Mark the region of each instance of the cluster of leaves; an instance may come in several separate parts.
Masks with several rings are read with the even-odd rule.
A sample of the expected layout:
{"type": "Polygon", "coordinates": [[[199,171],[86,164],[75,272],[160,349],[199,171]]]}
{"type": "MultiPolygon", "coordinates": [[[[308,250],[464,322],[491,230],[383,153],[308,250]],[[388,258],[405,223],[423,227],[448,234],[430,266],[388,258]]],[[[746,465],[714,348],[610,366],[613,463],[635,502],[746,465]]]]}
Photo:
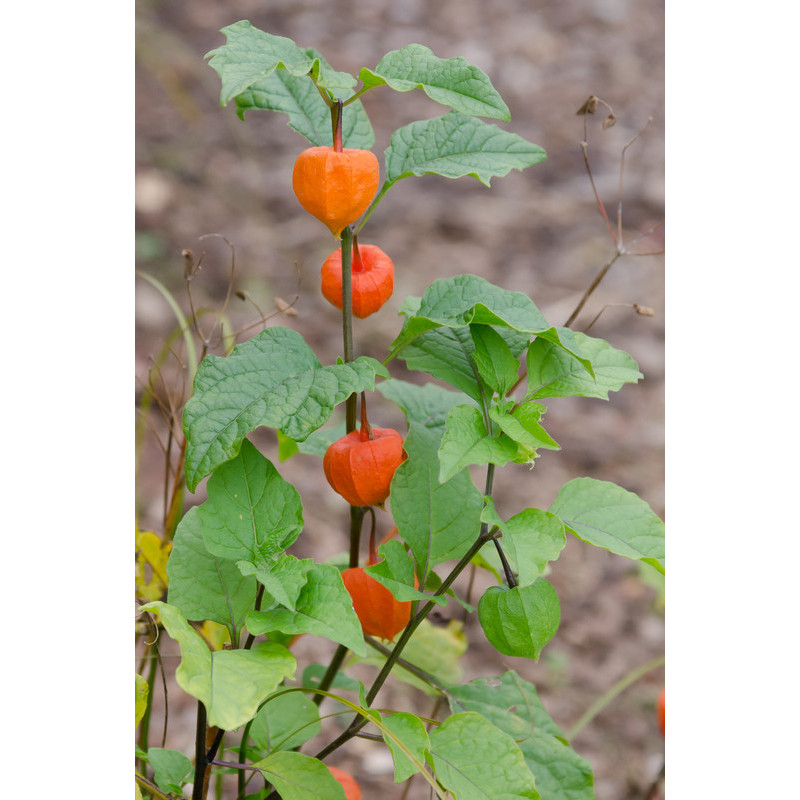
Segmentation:
{"type": "MultiPolygon", "coordinates": [[[[543,425],[544,399],[574,396],[603,398],[642,377],[634,360],[605,341],[549,324],[530,298],[469,274],[434,281],[420,297],[408,297],[401,308],[402,328],[383,363],[365,357],[324,367],[299,333],[281,326],[268,327],[224,356],[207,355],[199,365],[184,413],[186,484],[192,492],[207,476],[207,501],[190,509],[177,525],[170,553],[154,550],[153,558],[161,567],[143,606],[181,647],[177,684],[204,706],[208,726],[237,735],[239,760],[261,773],[269,787],[247,797],[267,797],[272,788],[286,800],[343,799],[343,790],[320,760],[297,751],[321,731],[317,693],[332,699],[343,713],[378,732],[392,754],[396,783],[420,774],[438,797],[583,800],[593,798],[591,767],[571,747],[538,698],[535,687],[513,671],[461,685],[457,662],[467,645],[458,628],[433,626],[424,619],[429,607],[456,603],[473,612],[470,598],[457,597],[450,584],[468,563],[486,570],[498,579],[477,602],[477,616],[488,641],[503,655],[537,658],[559,628],[560,609],[556,592],[544,575],[565,547],[567,535],[664,571],[663,523],[642,500],[620,486],[586,477],[565,483],[548,509],[526,508],[503,520],[492,503],[490,479],[482,492],[474,485],[469,468],[534,463],[541,449],[560,449],[543,425]],[[281,460],[299,453],[318,458],[343,431],[331,418],[336,408],[354,394],[376,390],[401,409],[407,422],[406,461],[395,472],[388,503],[398,534],[379,548],[380,561],[366,570],[399,600],[415,603],[410,627],[393,648],[366,641],[337,564],[298,558],[287,552],[304,528],[301,495],[246,437],[262,425],[278,431],[281,460]],[[394,667],[393,675],[447,701],[451,713],[442,722],[371,706],[379,683],[369,689],[342,670],[325,686],[325,665],[309,664],[299,677],[290,642],[301,633],[324,637],[349,650],[350,662],[394,667]],[[387,366],[395,360],[438,381],[421,384],[392,377],[387,366]],[[168,603],[158,597],[168,585],[168,603]]],[[[477,117],[508,119],[508,110],[484,73],[460,59],[441,60],[419,44],[386,55],[374,70],[363,69],[358,78],[332,70],[319,53],[241,22],[224,29],[228,42],[210,55],[222,82],[222,103],[234,100],[240,117],[253,108],[288,113],[290,126],[316,145],[330,144],[329,108],[323,95],[345,101],[345,145],[370,148],[375,136],[359,97],[380,85],[404,92],[417,88],[452,109],[443,116],[396,130],[385,153],[385,181],[365,219],[386,191],[403,177],[432,173],[454,178],[470,175],[483,182],[542,161],[542,149],[477,117]]],[[[192,765],[183,754],[152,747],[138,751],[163,792],[178,792],[192,765]]],[[[137,682],[138,715],[147,707],[147,683],[137,682]]]]}

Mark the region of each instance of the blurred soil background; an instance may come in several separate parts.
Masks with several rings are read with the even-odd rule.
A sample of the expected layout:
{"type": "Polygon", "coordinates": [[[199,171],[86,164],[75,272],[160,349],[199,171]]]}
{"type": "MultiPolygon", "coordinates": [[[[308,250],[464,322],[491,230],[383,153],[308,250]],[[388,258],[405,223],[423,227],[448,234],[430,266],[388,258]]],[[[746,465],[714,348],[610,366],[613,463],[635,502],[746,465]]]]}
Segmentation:
{"type": "MultiPolygon", "coordinates": [[[[299,332],[326,365],[341,355],[340,314],[319,295],[319,266],[336,244],[322,225],[302,210],[291,190],[291,165],[307,144],[276,112],[250,111],[245,122],[219,103],[219,79],[202,56],[225,41],[219,29],[241,19],[320,51],[334,68],[357,74],[362,66],[374,67],[386,52],[417,41],[442,58],[461,56],[486,71],[511,110],[511,122],[498,124],[545,148],[546,162],[492,181],[491,189],[468,177],[453,182],[437,176],[404,179],[390,191],[360,237],[390,253],[396,268],[395,294],[378,315],[354,322],[357,353],[382,359],[399,328],[397,310],[407,295],[420,295],[433,279],[469,272],[530,296],[551,324],[563,324],[599,270],[614,253],[614,244],[596,203],[583,160],[584,119],[588,124],[588,155],[598,192],[616,224],[622,150],[641,132],[626,152],[622,196],[624,239],[628,243],[664,219],[664,144],[663,3],[659,0],[481,0],[327,0],[137,0],[136,267],[161,281],[189,314],[182,251],[189,248],[203,264],[190,285],[194,308],[220,309],[230,288],[232,244],[236,255],[232,287],[252,300],[229,295],[226,312],[241,341],[261,330],[260,313],[299,332]],[[591,93],[612,105],[617,124],[603,130],[607,108],[586,119],[575,113],[591,93]],[[282,300],[293,305],[292,317],[276,311],[282,300]]],[[[645,380],[612,394],[610,402],[579,398],[549,400],[545,425],[563,450],[543,452],[534,469],[504,466],[495,480],[496,506],[505,519],[526,507],[548,507],[562,484],[578,475],[613,481],[640,495],[664,518],[664,258],[654,255],[618,259],[573,326],[583,330],[607,303],[648,305],[655,316],[639,316],[629,307],[608,307],[590,331],[636,358],[645,380]]],[[[474,618],[464,629],[470,647],[462,660],[463,680],[515,670],[536,685],[551,715],[566,732],[595,700],[631,671],[664,653],[664,613],[658,586],[633,563],[572,539],[549,575],[562,603],[562,626],[538,662],[501,656],[488,644],[474,618]]],[[[571,743],[594,767],[597,800],[645,800],[664,758],[653,706],[665,679],[658,667],[614,699],[571,743]]],[[[348,509],[323,480],[320,459],[299,455],[278,466],[303,496],[306,527],[292,553],[323,559],[347,549],[348,509]]],[[[155,412],[140,449],[137,494],[139,528],[163,530],[166,430],[155,412]]],[[[146,281],[136,277],[136,380],[138,400],[154,359],[176,325],[165,299],[146,281]]],[[[401,94],[379,87],[363,100],[375,130],[378,161],[395,128],[447,112],[419,91],[401,94]]],[[[399,798],[385,747],[356,739],[329,760],[358,775],[366,797],[399,798]]],[[[171,691],[167,745],[192,756],[195,705],[171,691]]],[[[160,396],[179,406],[187,392],[180,341],[162,369],[160,396]]],[[[403,686],[382,693],[379,702],[429,714],[431,700],[403,686]]],[[[369,409],[372,422],[404,429],[402,416],[376,392],[369,409]]],[[[295,650],[301,664],[329,657],[323,640],[303,636],[295,650]]],[[[664,249],[663,226],[631,248],[644,254],[664,249]]],[[[260,432],[251,439],[277,464],[274,434],[260,432]]],[[[214,353],[223,352],[209,315],[202,318],[214,353]]],[[[392,375],[415,382],[427,380],[393,362],[392,375]]],[[[151,726],[151,744],[162,744],[158,710],[151,726]]],[[[388,513],[379,517],[379,536],[391,526],[388,513]]],[[[203,484],[184,507],[204,501],[203,484]]],[[[407,797],[428,796],[418,783],[407,797]]]]}

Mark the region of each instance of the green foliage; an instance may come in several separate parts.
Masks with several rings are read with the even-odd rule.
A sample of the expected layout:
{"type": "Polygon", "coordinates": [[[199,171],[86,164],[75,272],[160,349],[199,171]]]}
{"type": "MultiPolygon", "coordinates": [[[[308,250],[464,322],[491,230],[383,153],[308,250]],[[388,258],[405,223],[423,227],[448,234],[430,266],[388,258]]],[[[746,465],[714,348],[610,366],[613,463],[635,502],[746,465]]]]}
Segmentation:
{"type": "Polygon", "coordinates": [[[594,800],[593,779],[590,763],[568,746],[561,731],[543,706],[534,685],[524,680],[513,670],[495,678],[479,678],[462,685],[449,687],[448,697],[453,712],[467,710],[479,713],[497,727],[513,737],[519,745],[527,764],[535,776],[537,788],[543,800],[594,800]]]}
{"type": "Polygon", "coordinates": [[[487,428],[484,417],[479,410],[470,406],[457,406],[451,410],[448,416],[439,454],[440,469],[439,480],[445,481],[468,466],[492,463],[501,466],[515,459],[517,452],[517,444],[506,435],[494,436],[491,430],[487,428]]]}
{"type": "Polygon", "coordinates": [[[321,732],[318,707],[300,692],[281,690],[270,696],[254,718],[249,730],[249,736],[256,747],[264,754],[280,750],[293,750],[321,732]]]}
{"type": "Polygon", "coordinates": [[[223,106],[255,83],[268,77],[280,67],[295,78],[312,74],[319,87],[345,89],[353,87],[357,80],[347,73],[333,71],[316,52],[299,47],[291,39],[267,33],[254,27],[246,19],[221,29],[227,40],[226,44],[209,52],[206,57],[210,59],[209,64],[219,74],[222,86],[220,99],[223,106]]]}
{"type": "Polygon", "coordinates": [[[361,626],[352,606],[352,601],[344,586],[339,570],[333,564],[314,564],[308,569],[305,580],[292,607],[281,607],[277,605],[269,610],[251,612],[248,616],[246,622],[249,631],[255,635],[268,633],[274,630],[289,634],[308,633],[325,637],[342,644],[357,653],[364,654],[365,648],[361,626]]]}
{"type": "Polygon", "coordinates": [[[633,493],[612,483],[588,478],[577,478],[564,485],[549,510],[562,519],[568,530],[583,541],[603,548],[615,554],[644,561],[664,573],[664,524],[647,503],[633,493]]]}
{"type": "Polygon", "coordinates": [[[443,562],[461,557],[475,539],[479,530],[482,497],[466,473],[456,470],[440,483],[438,453],[440,437],[435,429],[426,428],[419,423],[411,422],[404,444],[408,458],[395,472],[391,487],[390,500],[393,516],[402,540],[408,544],[419,567],[418,573],[422,583],[430,569],[443,562]]]}
{"type": "Polygon", "coordinates": [[[499,127],[452,110],[442,117],[429,120],[414,122],[395,131],[385,152],[386,185],[391,186],[406,177],[434,174],[452,179],[472,176],[488,187],[492,177],[506,176],[512,169],[521,170],[545,160],[545,150],[499,127]]]}
{"type": "Polygon", "coordinates": [[[367,567],[365,571],[389,590],[397,600],[403,602],[430,599],[441,605],[446,605],[447,599],[441,596],[429,597],[414,587],[414,564],[400,541],[393,539],[378,548],[378,553],[382,558],[376,565],[367,567]]]}
{"type": "Polygon", "coordinates": [[[267,781],[275,786],[283,800],[345,800],[344,790],[321,761],[297,752],[287,751],[277,751],[252,765],[259,770],[267,781]]]}
{"type": "MultiPolygon", "coordinates": [[[[518,584],[525,586],[531,584],[544,573],[548,563],[557,559],[566,544],[565,526],[560,518],[549,512],[533,508],[525,509],[504,522],[496,513],[493,503],[489,497],[482,519],[492,526],[496,526],[502,531],[502,544],[511,567],[517,576],[518,584]]],[[[495,572],[499,575],[502,566],[494,545],[490,543],[483,547],[480,553],[483,559],[494,567],[495,572]]]]}
{"type": "Polygon", "coordinates": [[[175,674],[180,687],[205,705],[209,725],[232,731],[254,717],[260,704],[273,693],[284,679],[293,675],[296,667],[296,660],[284,646],[271,642],[262,642],[251,649],[226,650],[211,652],[205,642],[191,627],[177,608],[158,601],[143,606],[143,610],[157,612],[168,634],[181,646],[181,662],[175,674]]]}
{"type": "Polygon", "coordinates": [[[373,359],[362,357],[351,363],[323,367],[298,333],[279,325],[265,330],[235,348],[228,357],[207,356],[201,363],[195,378],[193,393],[184,409],[184,430],[187,438],[186,465],[187,486],[193,491],[202,478],[236,455],[246,434],[261,426],[275,427],[290,438],[300,442],[326,422],[335,407],[353,393],[374,388],[375,375],[389,376],[385,369],[373,359]]]}
{"type": "Polygon", "coordinates": [[[362,69],[359,76],[365,89],[386,85],[398,92],[407,92],[417,88],[422,89],[428,97],[465,115],[490,117],[507,121],[511,118],[508,108],[483,71],[469,64],[462,58],[441,59],[435,56],[430,49],[420,44],[410,44],[403,48],[387,53],[381,60],[375,70],[362,69]]]}
{"type": "Polygon", "coordinates": [[[147,751],[147,758],[154,771],[154,779],[159,788],[166,792],[181,793],[183,783],[192,769],[192,764],[189,758],[177,750],[152,747],[147,751]]]}
{"type": "Polygon", "coordinates": [[[175,534],[172,553],[167,565],[169,584],[168,601],[181,611],[187,620],[209,620],[228,626],[231,631],[241,628],[244,618],[253,605],[257,585],[254,578],[244,576],[234,563],[209,552],[206,547],[203,535],[201,506],[190,509],[180,522],[175,534]]]}
{"type": "Polygon", "coordinates": [[[608,391],[617,391],[626,383],[635,383],[644,376],[639,372],[636,362],[626,353],[611,346],[608,342],[577,332],[572,335],[580,351],[591,361],[594,380],[588,375],[576,357],[546,340],[536,338],[531,344],[527,353],[528,397],[535,398],[576,396],[593,397],[608,400],[608,391]]]}
{"type": "Polygon", "coordinates": [[[591,362],[583,356],[574,333],[569,329],[551,327],[531,299],[522,293],[503,289],[476,275],[465,274],[434,281],[424,293],[418,307],[412,313],[408,313],[401,333],[392,345],[395,352],[406,346],[425,331],[440,327],[459,329],[475,324],[499,326],[525,334],[539,336],[566,350],[577,358],[591,374],[591,362]]]}
{"type": "Polygon", "coordinates": [[[453,391],[431,383],[427,383],[421,386],[398,379],[394,378],[379,383],[376,388],[382,395],[396,404],[403,410],[410,430],[412,423],[417,423],[431,429],[443,429],[449,411],[453,406],[469,403],[471,399],[462,393],[453,391]]]}
{"type": "Polygon", "coordinates": [[[560,622],[560,607],[557,595],[551,584],[540,577],[532,583],[511,588],[507,586],[492,586],[487,589],[478,604],[478,617],[487,639],[499,652],[505,655],[531,658],[537,661],[543,648],[554,636],[560,622]]]}
{"type": "Polygon", "coordinates": [[[237,456],[219,466],[208,482],[208,499],[198,510],[206,546],[210,553],[229,559],[241,560],[252,564],[257,568],[268,568],[274,558],[294,542],[303,528],[302,507],[298,491],[280,476],[276,469],[249,441],[244,440],[237,456]]]}
{"type": "Polygon", "coordinates": [[[430,753],[438,780],[461,800],[523,800],[537,800],[540,796],[535,787],[535,780],[516,741],[477,712],[460,712],[448,717],[441,725],[430,732],[430,753]]]}
{"type": "MultiPolygon", "coordinates": [[[[267,77],[253,83],[235,98],[238,115],[243,119],[248,110],[271,110],[285,113],[289,118],[288,125],[315,146],[333,146],[333,136],[329,109],[314,85],[304,77],[297,77],[285,70],[276,70],[267,77]]],[[[344,147],[356,149],[369,149],[374,145],[375,137],[371,123],[360,101],[354,101],[343,118],[342,138],[344,147]]],[[[335,98],[345,100],[352,96],[352,92],[335,89],[330,92],[335,98]]]]}

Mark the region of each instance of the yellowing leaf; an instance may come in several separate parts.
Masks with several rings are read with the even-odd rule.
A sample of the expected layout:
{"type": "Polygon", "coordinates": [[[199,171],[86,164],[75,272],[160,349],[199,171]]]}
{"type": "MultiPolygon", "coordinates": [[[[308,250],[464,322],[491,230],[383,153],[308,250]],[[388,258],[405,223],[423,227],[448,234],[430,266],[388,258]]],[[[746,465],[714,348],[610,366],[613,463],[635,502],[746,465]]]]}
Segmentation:
{"type": "Polygon", "coordinates": [[[212,650],[222,650],[224,644],[230,642],[230,635],[228,629],[222,624],[209,620],[205,620],[202,625],[200,631],[203,637],[209,645],[212,650]]]}
{"type": "Polygon", "coordinates": [[[135,721],[137,728],[146,711],[149,692],[149,686],[146,679],[140,675],[136,674],[135,714],[135,721]]]}
{"type": "Polygon", "coordinates": [[[135,583],[137,596],[145,600],[159,600],[165,595],[168,583],[166,569],[166,563],[172,548],[172,542],[163,542],[159,536],[151,531],[139,531],[137,526],[136,535],[136,572],[135,583]]]}

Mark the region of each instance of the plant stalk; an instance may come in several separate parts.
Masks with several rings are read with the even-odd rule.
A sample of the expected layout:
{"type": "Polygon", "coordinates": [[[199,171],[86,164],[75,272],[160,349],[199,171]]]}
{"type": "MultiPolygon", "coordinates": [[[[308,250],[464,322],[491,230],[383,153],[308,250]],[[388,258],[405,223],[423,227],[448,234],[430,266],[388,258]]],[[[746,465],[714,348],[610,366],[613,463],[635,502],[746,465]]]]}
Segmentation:
{"type": "MultiPolygon", "coordinates": [[[[351,226],[346,226],[341,233],[342,289],[342,311],[344,362],[354,361],[353,321],[352,306],[352,250],[353,232],[351,226]]],[[[357,396],[355,392],[346,399],[346,432],[349,433],[356,429],[357,411],[357,396]]]]}
{"type": "Polygon", "coordinates": [[[206,710],[204,704],[198,700],[197,707],[196,737],[195,746],[195,768],[193,784],[192,800],[204,800],[205,796],[206,774],[208,764],[206,760],[206,740],[207,718],[206,710]]]}
{"type": "MultiPolygon", "coordinates": [[[[416,629],[436,605],[433,601],[428,601],[417,613],[404,630],[373,683],[366,697],[367,704],[371,705],[411,637],[416,629]]],[[[489,530],[488,523],[482,522],[479,535],[467,552],[451,571],[434,593],[434,597],[445,593],[459,575],[470,563],[472,559],[493,535],[489,530]]],[[[315,757],[321,760],[350,739],[367,723],[362,717],[356,720],[336,739],[320,751],[315,757]]],[[[485,493],[487,497],[491,495],[495,465],[489,464],[487,468],[486,488],[485,493]]]]}

